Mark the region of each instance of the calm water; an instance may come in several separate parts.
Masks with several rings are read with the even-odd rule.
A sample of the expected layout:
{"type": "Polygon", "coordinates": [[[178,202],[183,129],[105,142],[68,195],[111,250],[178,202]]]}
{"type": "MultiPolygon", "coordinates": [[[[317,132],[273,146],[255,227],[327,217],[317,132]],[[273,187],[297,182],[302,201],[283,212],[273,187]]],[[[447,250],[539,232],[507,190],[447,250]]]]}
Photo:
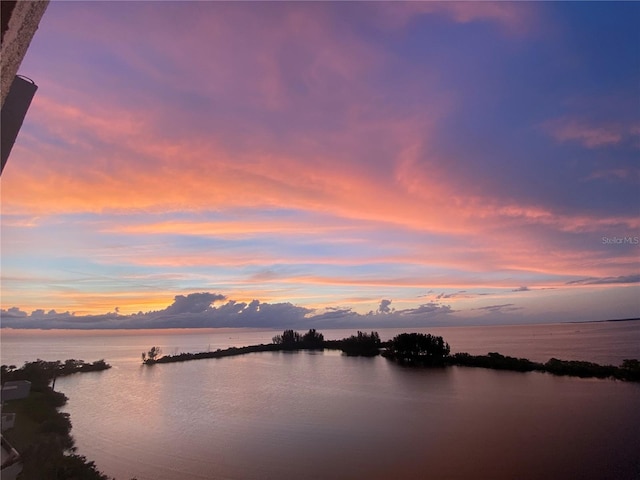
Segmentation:
{"type": "MultiPolygon", "coordinates": [[[[237,357],[141,367],[139,353],[157,344],[167,353],[198,351],[267,342],[278,332],[245,330],[174,331],[88,333],[66,332],[2,332],[2,363],[21,365],[25,360],[81,358],[87,361],[104,358],[115,367],[111,370],[59,378],[56,386],[70,398],[65,410],[70,412],[80,453],[95,461],[101,470],[122,480],[136,476],[139,480],[216,479],[350,479],[427,478],[546,479],[551,478],[640,479],[640,385],[606,380],[563,378],[537,373],[526,374],[466,368],[419,370],[401,368],[379,357],[371,359],[342,357],[338,352],[310,353],[260,353],[237,357]]],[[[499,327],[432,328],[427,331],[444,336],[454,350],[480,354],[492,351],[544,361],[553,356],[617,364],[624,358],[640,358],[640,322],[499,327]]],[[[324,331],[327,338],[342,338],[353,331],[324,331]]],[[[399,331],[378,329],[384,340],[399,331]]]]}

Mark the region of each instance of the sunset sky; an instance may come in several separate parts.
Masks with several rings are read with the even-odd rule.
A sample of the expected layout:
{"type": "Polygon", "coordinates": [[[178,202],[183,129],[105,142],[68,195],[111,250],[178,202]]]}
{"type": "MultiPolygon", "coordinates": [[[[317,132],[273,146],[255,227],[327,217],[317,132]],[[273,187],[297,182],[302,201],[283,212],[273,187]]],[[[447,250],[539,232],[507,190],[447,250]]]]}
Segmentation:
{"type": "Polygon", "coordinates": [[[150,2],[51,2],[19,71],[40,86],[2,176],[2,327],[304,326],[451,325],[591,320],[640,317],[640,3],[578,2],[423,3],[379,2],[276,3],[150,2]]]}

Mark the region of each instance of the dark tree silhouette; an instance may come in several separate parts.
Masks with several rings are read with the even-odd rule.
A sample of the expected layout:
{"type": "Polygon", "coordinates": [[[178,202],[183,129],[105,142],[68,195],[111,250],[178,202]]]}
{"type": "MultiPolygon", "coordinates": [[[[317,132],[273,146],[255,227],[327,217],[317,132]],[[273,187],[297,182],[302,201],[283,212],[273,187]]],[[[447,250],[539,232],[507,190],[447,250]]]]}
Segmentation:
{"type": "Polygon", "coordinates": [[[405,333],[395,336],[390,343],[385,355],[389,358],[393,359],[402,364],[431,365],[442,365],[449,354],[450,350],[449,344],[445,342],[442,337],[418,333],[405,333]]]}
{"type": "Polygon", "coordinates": [[[525,372],[540,370],[544,370],[543,364],[535,362],[522,358],[516,358],[502,355],[496,352],[490,352],[486,355],[480,355],[476,356],[461,352],[453,355],[448,358],[449,363],[453,365],[470,366],[480,367],[501,370],[507,370],[525,372]]]}
{"type": "Polygon", "coordinates": [[[285,330],[282,335],[278,335],[274,336],[272,340],[274,344],[282,345],[285,348],[290,348],[292,349],[298,347],[301,342],[303,337],[300,333],[290,329],[291,330],[285,330]]]}
{"type": "Polygon", "coordinates": [[[640,381],[640,361],[637,359],[624,359],[619,369],[620,371],[620,378],[632,381],[640,381]]]}
{"type": "Polygon", "coordinates": [[[357,356],[375,356],[379,354],[381,343],[378,333],[374,331],[369,334],[359,331],[358,330],[357,335],[353,335],[341,341],[341,350],[348,355],[357,356]]]}
{"type": "Polygon", "coordinates": [[[302,341],[305,348],[323,348],[324,344],[324,335],[316,331],[316,329],[311,329],[302,336],[302,341]]]}
{"type": "Polygon", "coordinates": [[[152,364],[156,362],[160,357],[162,353],[162,349],[159,347],[154,346],[145,354],[143,351],[142,355],[142,359],[143,363],[148,364],[152,364]]]}

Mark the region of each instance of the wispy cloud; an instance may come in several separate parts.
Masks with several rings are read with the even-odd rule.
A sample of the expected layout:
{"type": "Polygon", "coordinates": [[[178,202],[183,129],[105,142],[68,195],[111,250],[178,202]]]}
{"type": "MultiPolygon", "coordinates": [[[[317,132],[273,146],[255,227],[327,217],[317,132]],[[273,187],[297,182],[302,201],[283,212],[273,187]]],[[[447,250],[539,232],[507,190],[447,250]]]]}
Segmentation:
{"type": "Polygon", "coordinates": [[[607,168],[599,169],[590,174],[586,178],[586,180],[596,180],[603,179],[611,181],[619,181],[628,182],[636,185],[640,184],[640,167],[628,166],[622,166],[618,168],[607,168]]]}
{"type": "Polygon", "coordinates": [[[503,304],[491,305],[477,308],[473,310],[483,311],[490,314],[499,314],[511,312],[523,309],[520,307],[516,306],[512,303],[506,303],[508,304],[503,304]]]}
{"type": "Polygon", "coordinates": [[[620,144],[629,133],[628,129],[617,125],[603,125],[585,120],[564,117],[558,119],[550,120],[544,124],[544,129],[555,139],[560,142],[575,142],[580,144],[587,148],[599,148],[620,144]]]}
{"type": "Polygon", "coordinates": [[[632,274],[634,275],[629,275],[613,277],[593,277],[574,280],[565,283],[568,285],[596,285],[619,284],[631,284],[640,283],[640,274],[632,274]]]}
{"type": "Polygon", "coordinates": [[[464,24],[474,22],[488,22],[496,24],[504,28],[510,34],[522,34],[529,31],[538,21],[535,9],[529,5],[524,7],[506,2],[481,3],[473,2],[384,2],[375,5],[385,20],[385,25],[396,28],[404,27],[415,17],[426,15],[440,15],[456,23],[464,24]]]}

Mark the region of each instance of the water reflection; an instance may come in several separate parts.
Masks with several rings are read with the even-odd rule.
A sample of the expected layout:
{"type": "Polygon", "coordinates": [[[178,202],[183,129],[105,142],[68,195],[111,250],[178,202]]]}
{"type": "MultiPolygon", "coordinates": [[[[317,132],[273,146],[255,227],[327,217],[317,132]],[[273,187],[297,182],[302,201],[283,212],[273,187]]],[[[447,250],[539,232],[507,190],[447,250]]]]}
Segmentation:
{"type": "Polygon", "coordinates": [[[138,479],[227,478],[249,479],[280,478],[591,478],[632,478],[634,446],[640,443],[640,386],[618,382],[561,378],[539,373],[519,373],[457,367],[429,370],[401,367],[380,358],[353,358],[321,353],[286,354],[273,352],[221,359],[161,365],[145,369],[112,369],[100,377],[91,375],[62,378],[59,387],[71,397],[69,405],[80,450],[108,473],[124,480],[136,474],[138,479]]]}

